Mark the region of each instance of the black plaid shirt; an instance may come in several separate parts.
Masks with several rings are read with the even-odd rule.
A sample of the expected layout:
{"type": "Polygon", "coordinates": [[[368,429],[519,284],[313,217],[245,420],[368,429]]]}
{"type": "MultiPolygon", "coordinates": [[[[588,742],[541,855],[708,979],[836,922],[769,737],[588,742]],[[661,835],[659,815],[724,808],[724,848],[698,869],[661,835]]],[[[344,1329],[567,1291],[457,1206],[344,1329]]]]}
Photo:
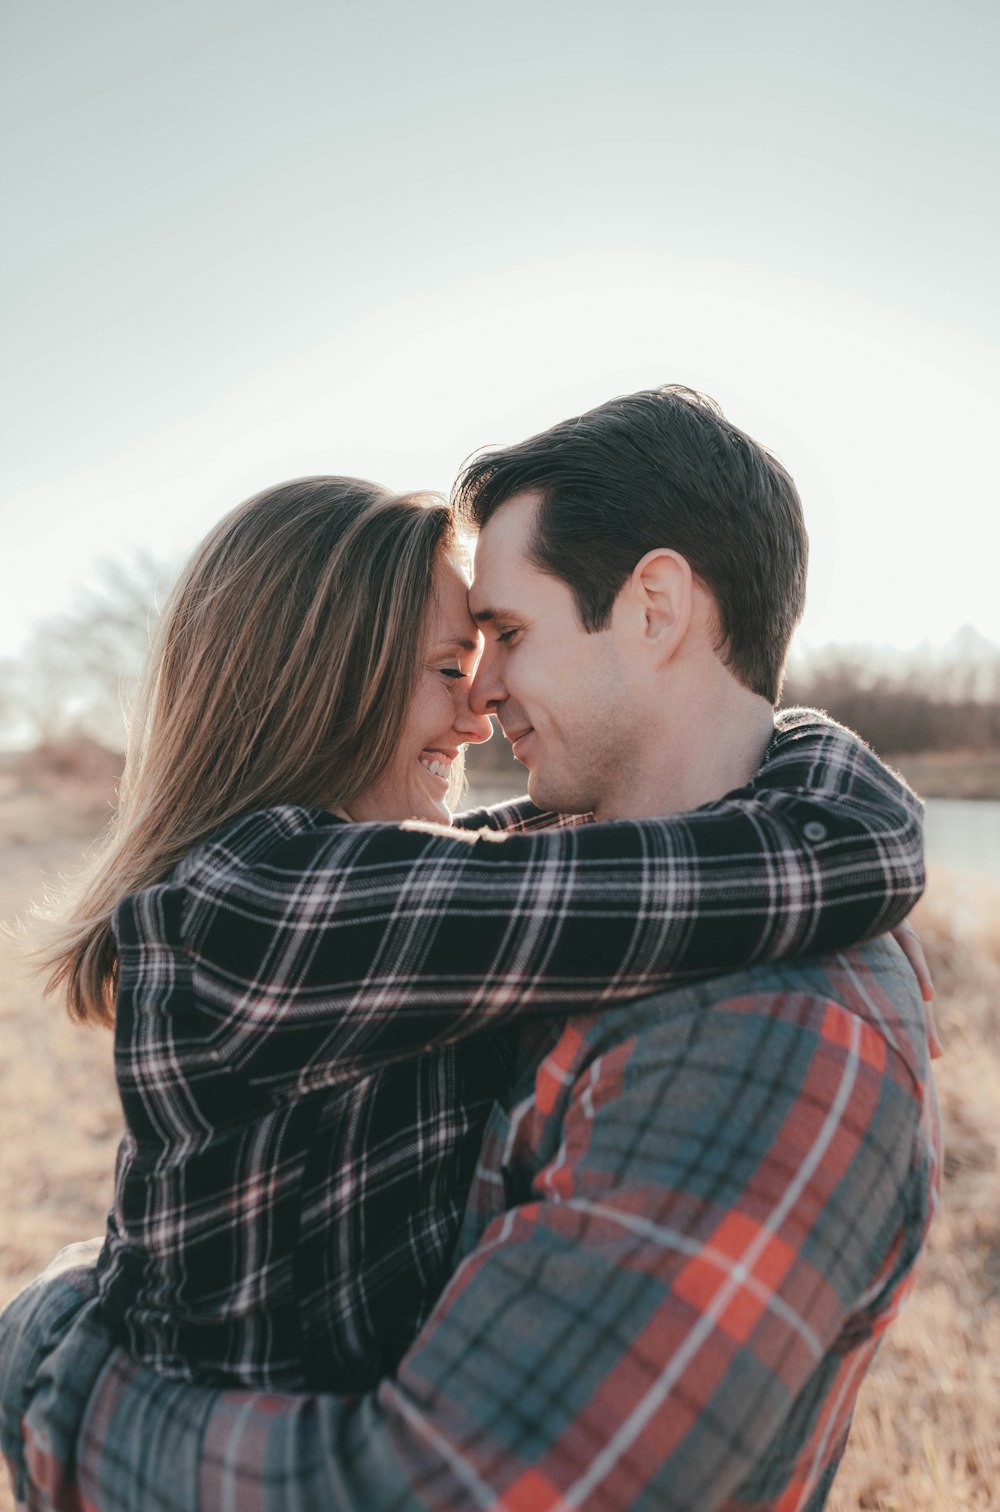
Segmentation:
{"type": "Polygon", "coordinates": [[[756,961],[831,950],[889,928],[906,915],[923,886],[920,803],[855,738],[816,713],[782,713],[764,762],[750,786],[689,814],[639,822],[558,825],[526,803],[462,816],[467,832],[343,822],[319,810],[283,806],[243,817],[197,848],[165,882],[122,901],[114,916],[120,959],[115,1063],[126,1123],[99,1277],[104,1315],[133,1356],[176,1378],[278,1388],[358,1390],[392,1371],[443,1286],[486,1118],[510,1079],[515,1028],[528,1017],[552,1020],[756,961]]]}

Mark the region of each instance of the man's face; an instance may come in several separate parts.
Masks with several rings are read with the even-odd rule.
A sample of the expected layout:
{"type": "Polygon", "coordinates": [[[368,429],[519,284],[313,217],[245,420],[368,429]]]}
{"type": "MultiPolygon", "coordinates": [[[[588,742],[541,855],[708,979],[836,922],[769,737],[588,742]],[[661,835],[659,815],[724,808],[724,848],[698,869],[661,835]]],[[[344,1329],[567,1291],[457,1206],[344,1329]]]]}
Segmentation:
{"type": "Polygon", "coordinates": [[[496,713],[517,759],[529,769],[528,793],[539,807],[613,817],[618,793],[628,781],[633,724],[640,715],[630,665],[614,620],[606,631],[589,634],[581,626],[569,586],[535,567],[527,558],[537,506],[537,496],[523,493],[508,500],[486,524],[477,542],[470,608],[485,638],[485,648],[471,689],[470,704],[477,713],[496,713]]]}

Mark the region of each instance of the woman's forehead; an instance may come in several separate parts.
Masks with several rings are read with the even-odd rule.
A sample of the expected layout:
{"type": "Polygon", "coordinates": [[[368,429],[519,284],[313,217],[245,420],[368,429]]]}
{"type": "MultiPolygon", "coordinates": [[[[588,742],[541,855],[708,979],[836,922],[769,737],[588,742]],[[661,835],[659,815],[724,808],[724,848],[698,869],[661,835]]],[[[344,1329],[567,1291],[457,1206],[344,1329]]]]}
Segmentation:
{"type": "Polygon", "coordinates": [[[435,572],[434,591],[428,625],[428,639],[435,644],[453,646],[463,650],[475,650],[478,646],[478,633],[470,613],[468,603],[468,582],[459,564],[448,556],[439,561],[435,572]]]}

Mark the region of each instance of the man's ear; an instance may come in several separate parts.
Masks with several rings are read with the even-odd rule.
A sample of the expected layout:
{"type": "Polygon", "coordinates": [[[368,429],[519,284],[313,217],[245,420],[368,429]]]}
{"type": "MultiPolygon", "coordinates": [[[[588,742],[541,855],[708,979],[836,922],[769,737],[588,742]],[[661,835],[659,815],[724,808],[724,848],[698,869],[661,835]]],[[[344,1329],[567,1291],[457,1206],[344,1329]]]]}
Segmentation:
{"type": "Polygon", "coordinates": [[[691,622],[693,603],[693,574],[688,560],[672,549],[658,548],[645,554],[633,570],[630,581],[633,600],[642,617],[641,624],[643,639],[659,663],[670,658],[681,643],[691,622]]]}

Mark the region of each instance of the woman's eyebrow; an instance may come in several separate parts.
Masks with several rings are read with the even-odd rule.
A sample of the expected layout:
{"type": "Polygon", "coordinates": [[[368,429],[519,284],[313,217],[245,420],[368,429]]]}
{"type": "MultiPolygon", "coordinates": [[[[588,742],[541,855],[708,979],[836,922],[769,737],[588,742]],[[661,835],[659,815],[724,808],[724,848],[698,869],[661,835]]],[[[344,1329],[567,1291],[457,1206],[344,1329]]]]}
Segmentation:
{"type": "Polygon", "coordinates": [[[457,648],[464,651],[471,652],[478,650],[478,642],[463,637],[457,636],[439,642],[434,646],[435,651],[447,650],[457,648]]]}

